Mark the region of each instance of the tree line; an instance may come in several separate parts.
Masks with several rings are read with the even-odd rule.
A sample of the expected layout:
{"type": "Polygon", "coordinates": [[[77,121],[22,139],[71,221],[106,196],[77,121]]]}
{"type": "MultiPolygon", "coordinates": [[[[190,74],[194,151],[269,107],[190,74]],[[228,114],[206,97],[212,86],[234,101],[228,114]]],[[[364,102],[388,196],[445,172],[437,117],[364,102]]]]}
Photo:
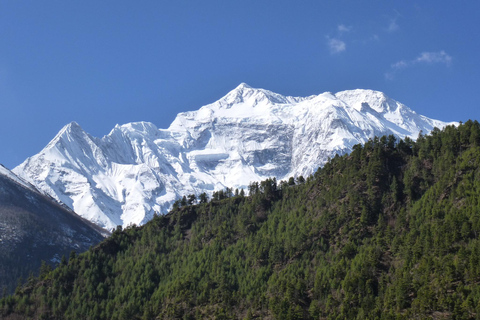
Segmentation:
{"type": "Polygon", "coordinates": [[[43,269],[37,278],[33,277],[13,295],[0,299],[0,316],[5,319],[31,318],[42,319],[366,319],[480,319],[480,125],[476,120],[420,136],[416,142],[410,139],[398,140],[393,136],[375,138],[362,145],[357,145],[350,154],[335,157],[307,179],[280,182],[270,179],[249,185],[247,195],[227,189],[204,201],[194,196],[187,196],[167,215],[157,216],[142,227],[134,226],[113,232],[112,236],[97,246],[80,255],[72,254],[53,270],[43,269]]]}

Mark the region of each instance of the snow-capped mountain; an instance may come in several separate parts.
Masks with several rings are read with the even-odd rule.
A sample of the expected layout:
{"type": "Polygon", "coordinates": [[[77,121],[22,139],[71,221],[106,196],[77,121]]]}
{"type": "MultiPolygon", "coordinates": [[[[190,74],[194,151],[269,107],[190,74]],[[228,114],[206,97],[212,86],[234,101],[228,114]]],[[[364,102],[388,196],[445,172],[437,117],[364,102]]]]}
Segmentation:
{"type": "Polygon", "coordinates": [[[17,284],[17,278],[22,277],[26,279],[31,272],[37,273],[42,260],[52,265],[59,262],[62,255],[68,256],[72,250],[79,252],[85,251],[91,246],[100,242],[107,233],[103,229],[80,217],[72,211],[58,203],[50,197],[45,195],[4,167],[0,164],[0,288],[5,287],[10,294],[17,284]]]}
{"type": "Polygon", "coordinates": [[[349,152],[355,144],[362,143],[375,136],[393,134],[399,138],[409,137],[415,140],[421,130],[426,134],[435,127],[443,128],[447,123],[422,116],[380,92],[369,90],[353,90],[302,97],[290,97],[241,84],[221,99],[198,110],[179,114],[168,129],[159,129],[151,123],[139,122],[116,126],[108,135],[101,138],[92,137],[77,124],[73,122],[64,127],[42,151],[15,168],[14,172],[40,189],[66,204],[82,216],[109,230],[117,225],[142,224],[151,219],[155,212],[166,213],[176,199],[187,194],[209,193],[226,187],[245,188],[250,182],[272,177],[282,180],[292,176],[309,175],[334,155],[349,152]]]}

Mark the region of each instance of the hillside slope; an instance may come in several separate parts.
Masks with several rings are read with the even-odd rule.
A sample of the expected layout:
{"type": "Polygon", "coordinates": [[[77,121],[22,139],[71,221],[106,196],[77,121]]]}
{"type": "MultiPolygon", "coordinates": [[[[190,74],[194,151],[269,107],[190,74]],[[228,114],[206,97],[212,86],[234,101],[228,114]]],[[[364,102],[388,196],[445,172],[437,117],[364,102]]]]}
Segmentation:
{"type": "Polygon", "coordinates": [[[249,185],[250,196],[222,194],[217,200],[204,204],[181,207],[164,216],[159,216],[141,227],[118,228],[109,239],[82,255],[71,257],[70,261],[24,286],[13,296],[0,301],[1,316],[6,320],[21,316],[55,319],[308,319],[476,319],[480,314],[480,149],[480,124],[470,121],[457,127],[449,126],[442,131],[434,130],[430,136],[421,136],[416,143],[409,139],[398,141],[392,136],[373,140],[354,147],[351,155],[337,156],[305,181],[280,182],[270,179],[249,185]]]}
{"type": "Polygon", "coordinates": [[[17,285],[17,281],[21,277],[25,280],[32,273],[37,273],[43,260],[52,267],[59,262],[63,255],[68,256],[73,249],[79,252],[87,251],[89,247],[97,244],[105,238],[101,235],[107,233],[97,226],[83,219],[70,210],[62,206],[50,197],[46,196],[2,166],[0,164],[0,289],[5,288],[7,292],[12,292],[17,285]]]}

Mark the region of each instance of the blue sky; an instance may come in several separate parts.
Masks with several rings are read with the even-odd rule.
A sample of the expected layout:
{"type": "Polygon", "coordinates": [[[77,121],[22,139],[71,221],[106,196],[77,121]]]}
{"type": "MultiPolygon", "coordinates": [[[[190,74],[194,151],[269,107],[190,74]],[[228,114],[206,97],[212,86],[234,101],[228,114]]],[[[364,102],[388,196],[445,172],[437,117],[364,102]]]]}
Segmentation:
{"type": "Polygon", "coordinates": [[[0,2],[0,163],[12,168],[41,150],[65,124],[75,120],[90,134],[100,137],[108,133],[115,125],[135,121],[149,121],[161,128],[167,128],[178,112],[193,110],[218,99],[242,82],[286,95],[301,96],[359,88],[379,90],[424,115],[446,121],[463,121],[480,118],[480,106],[477,101],[480,73],[479,56],[480,46],[480,2],[476,1],[372,1],[258,1],[38,1],[6,0],[0,2]]]}

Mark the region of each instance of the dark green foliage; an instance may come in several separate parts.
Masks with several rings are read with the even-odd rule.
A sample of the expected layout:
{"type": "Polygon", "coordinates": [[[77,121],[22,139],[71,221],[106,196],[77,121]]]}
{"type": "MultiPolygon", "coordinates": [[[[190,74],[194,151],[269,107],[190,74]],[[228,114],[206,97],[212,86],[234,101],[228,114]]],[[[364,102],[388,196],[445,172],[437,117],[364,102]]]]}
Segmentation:
{"type": "Polygon", "coordinates": [[[180,201],[180,205],[182,206],[186,206],[188,204],[186,196],[183,196],[180,201]]]}
{"type": "Polygon", "coordinates": [[[199,200],[200,204],[207,203],[208,201],[208,195],[204,192],[199,195],[199,200]]]}
{"type": "Polygon", "coordinates": [[[190,194],[189,196],[188,194],[188,199],[187,201],[188,205],[192,205],[196,203],[197,198],[195,194],[190,194]]]}
{"type": "Polygon", "coordinates": [[[200,194],[200,204],[195,206],[180,205],[166,216],[158,216],[144,226],[115,231],[110,238],[84,254],[71,255],[68,262],[52,271],[43,268],[38,279],[31,279],[12,296],[0,300],[1,317],[9,319],[21,316],[52,319],[319,319],[475,319],[480,317],[480,130],[479,123],[470,121],[457,128],[448,126],[444,131],[434,130],[430,136],[421,136],[418,141],[396,141],[393,136],[373,139],[363,146],[356,146],[350,155],[335,157],[312,177],[277,183],[274,178],[249,185],[249,197],[227,190],[217,192],[208,204],[200,194]]]}

